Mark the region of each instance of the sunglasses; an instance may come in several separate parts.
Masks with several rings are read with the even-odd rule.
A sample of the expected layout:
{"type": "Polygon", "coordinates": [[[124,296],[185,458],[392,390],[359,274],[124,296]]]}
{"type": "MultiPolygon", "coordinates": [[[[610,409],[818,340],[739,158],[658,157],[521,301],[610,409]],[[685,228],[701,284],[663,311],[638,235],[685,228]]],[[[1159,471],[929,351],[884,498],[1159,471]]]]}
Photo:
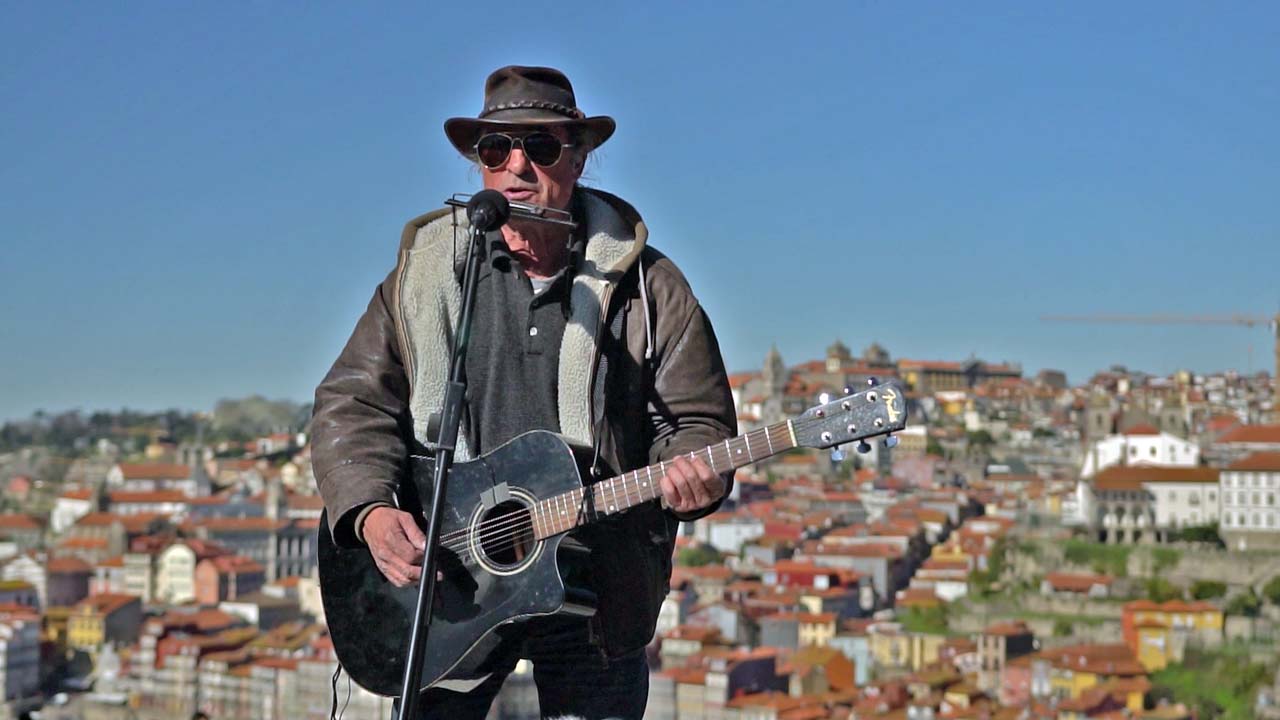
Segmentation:
{"type": "Polygon", "coordinates": [[[477,158],[487,169],[497,169],[506,163],[514,147],[518,144],[527,158],[536,165],[543,167],[553,167],[561,158],[563,148],[575,147],[571,143],[562,143],[558,137],[547,132],[534,132],[521,136],[514,136],[503,133],[490,133],[481,137],[474,147],[477,158]]]}

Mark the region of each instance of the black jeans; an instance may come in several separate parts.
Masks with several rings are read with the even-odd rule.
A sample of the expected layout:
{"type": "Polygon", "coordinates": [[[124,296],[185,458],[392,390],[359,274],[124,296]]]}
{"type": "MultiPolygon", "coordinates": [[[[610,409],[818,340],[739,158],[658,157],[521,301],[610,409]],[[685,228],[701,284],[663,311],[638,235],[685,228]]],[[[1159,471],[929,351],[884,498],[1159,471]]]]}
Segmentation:
{"type": "Polygon", "coordinates": [[[483,720],[503,684],[520,658],[531,660],[541,716],[549,719],[570,715],[590,720],[641,720],[647,703],[648,669],[644,648],[607,660],[598,647],[590,642],[586,619],[577,618],[547,618],[527,622],[528,630],[520,646],[513,646],[505,657],[494,659],[495,672],[467,694],[434,688],[424,693],[418,704],[420,720],[483,720]]]}

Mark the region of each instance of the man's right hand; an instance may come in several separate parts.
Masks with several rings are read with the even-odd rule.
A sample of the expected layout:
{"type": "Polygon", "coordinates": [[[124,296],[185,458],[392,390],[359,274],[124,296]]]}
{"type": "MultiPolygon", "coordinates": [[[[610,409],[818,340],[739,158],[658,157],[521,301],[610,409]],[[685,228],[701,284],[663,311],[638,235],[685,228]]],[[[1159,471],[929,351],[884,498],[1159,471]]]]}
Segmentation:
{"type": "Polygon", "coordinates": [[[374,508],[365,518],[362,528],[363,538],[381,572],[395,586],[404,587],[417,582],[420,578],[426,537],[419,528],[411,514],[388,506],[374,508]]]}

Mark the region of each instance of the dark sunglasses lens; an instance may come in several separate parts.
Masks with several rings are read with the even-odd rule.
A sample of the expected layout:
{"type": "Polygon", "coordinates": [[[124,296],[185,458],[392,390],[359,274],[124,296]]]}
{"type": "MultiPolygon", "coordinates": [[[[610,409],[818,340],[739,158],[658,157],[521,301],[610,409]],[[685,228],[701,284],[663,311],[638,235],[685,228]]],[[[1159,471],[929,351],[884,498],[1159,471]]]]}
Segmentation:
{"type": "Polygon", "coordinates": [[[513,145],[511,138],[501,134],[489,134],[480,138],[476,146],[477,157],[483,165],[490,168],[495,168],[500,166],[507,160],[513,145]]]}
{"type": "Polygon", "coordinates": [[[522,145],[525,153],[530,160],[536,164],[543,166],[552,166],[559,160],[561,152],[561,141],[556,137],[548,133],[538,132],[529,135],[523,138],[522,145]]]}

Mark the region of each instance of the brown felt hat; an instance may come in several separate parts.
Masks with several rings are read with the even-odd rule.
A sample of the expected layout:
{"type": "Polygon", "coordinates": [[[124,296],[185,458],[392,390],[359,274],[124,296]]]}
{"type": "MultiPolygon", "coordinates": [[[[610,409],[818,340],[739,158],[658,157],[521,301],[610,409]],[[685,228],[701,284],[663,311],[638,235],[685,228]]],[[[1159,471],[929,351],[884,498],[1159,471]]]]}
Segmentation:
{"type": "Polygon", "coordinates": [[[578,132],[582,142],[592,149],[604,143],[615,131],[615,121],[609,116],[587,117],[577,106],[571,83],[563,73],[553,68],[540,67],[506,66],[495,71],[486,79],[484,105],[477,118],[457,117],[448,119],[444,124],[445,133],[456,149],[466,157],[474,157],[476,141],[486,132],[518,129],[522,126],[539,126],[560,125],[569,126],[578,132]]]}

